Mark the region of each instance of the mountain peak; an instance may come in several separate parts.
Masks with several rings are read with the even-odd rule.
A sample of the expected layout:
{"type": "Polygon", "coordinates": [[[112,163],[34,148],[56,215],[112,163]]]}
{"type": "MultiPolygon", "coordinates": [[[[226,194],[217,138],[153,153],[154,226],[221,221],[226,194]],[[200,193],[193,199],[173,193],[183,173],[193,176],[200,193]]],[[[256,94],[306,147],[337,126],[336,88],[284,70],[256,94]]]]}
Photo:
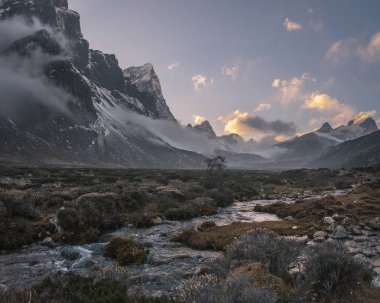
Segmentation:
{"type": "Polygon", "coordinates": [[[199,133],[203,133],[207,135],[209,139],[217,137],[211,125],[207,119],[200,124],[195,125],[194,127],[188,126],[190,128],[195,131],[199,133]]]}
{"type": "Polygon", "coordinates": [[[353,119],[348,122],[348,125],[359,124],[363,123],[364,122],[369,119],[373,120],[372,118],[365,113],[361,113],[359,114],[353,119]]]}
{"type": "Polygon", "coordinates": [[[329,122],[325,122],[321,127],[322,128],[318,129],[318,132],[327,133],[328,133],[333,130],[333,129],[329,122]]]}

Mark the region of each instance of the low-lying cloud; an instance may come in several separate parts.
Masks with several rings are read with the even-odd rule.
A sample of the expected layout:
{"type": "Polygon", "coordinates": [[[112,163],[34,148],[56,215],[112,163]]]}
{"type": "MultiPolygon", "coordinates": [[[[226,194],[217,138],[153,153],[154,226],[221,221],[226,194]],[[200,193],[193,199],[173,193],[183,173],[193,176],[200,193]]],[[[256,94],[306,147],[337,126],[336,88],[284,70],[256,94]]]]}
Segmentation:
{"type": "MultiPolygon", "coordinates": [[[[60,112],[69,113],[66,104],[70,97],[66,92],[50,83],[48,78],[44,75],[43,70],[44,66],[52,60],[58,58],[44,53],[38,48],[27,57],[23,57],[16,54],[5,54],[4,51],[15,41],[33,34],[40,30],[48,28],[43,26],[36,20],[31,23],[19,18],[14,18],[0,22],[0,88],[0,109],[3,116],[11,116],[18,113],[21,110],[28,110],[28,105],[33,105],[40,104],[48,106],[60,112]]],[[[58,42],[62,42],[62,35],[57,38],[58,42]]]]}

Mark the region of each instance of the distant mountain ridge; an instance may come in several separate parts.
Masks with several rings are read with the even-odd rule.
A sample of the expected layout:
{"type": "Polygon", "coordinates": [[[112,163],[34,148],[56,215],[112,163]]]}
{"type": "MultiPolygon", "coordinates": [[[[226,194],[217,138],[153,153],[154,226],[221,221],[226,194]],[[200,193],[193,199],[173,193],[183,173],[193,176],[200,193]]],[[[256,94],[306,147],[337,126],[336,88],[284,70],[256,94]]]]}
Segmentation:
{"type": "Polygon", "coordinates": [[[346,141],[339,145],[330,148],[318,158],[309,165],[312,167],[328,167],[337,168],[344,167],[348,168],[357,167],[365,167],[377,165],[380,163],[380,130],[379,130],[352,140],[346,141]]]}
{"type": "Polygon", "coordinates": [[[287,141],[276,144],[276,146],[285,150],[279,156],[279,160],[289,160],[300,159],[300,165],[308,165],[310,158],[315,158],[319,156],[330,147],[344,143],[345,141],[355,139],[369,134],[378,130],[376,123],[371,117],[365,116],[361,116],[361,119],[354,119],[348,122],[348,124],[333,129],[328,122],[324,123],[318,130],[306,134],[287,141]]]}

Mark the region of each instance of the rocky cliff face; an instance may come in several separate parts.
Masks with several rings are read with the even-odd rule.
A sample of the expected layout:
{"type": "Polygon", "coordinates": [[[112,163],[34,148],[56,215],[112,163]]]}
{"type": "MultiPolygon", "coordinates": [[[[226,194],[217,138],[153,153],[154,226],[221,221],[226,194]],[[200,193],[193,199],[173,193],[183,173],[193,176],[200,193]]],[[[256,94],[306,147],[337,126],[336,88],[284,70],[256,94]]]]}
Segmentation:
{"type": "Polygon", "coordinates": [[[28,28],[23,35],[8,39],[6,45],[0,44],[0,59],[7,63],[8,73],[27,80],[23,82],[16,79],[11,88],[21,87],[20,92],[13,89],[12,100],[4,102],[6,110],[2,110],[0,117],[0,134],[2,141],[0,148],[0,160],[12,160],[27,163],[72,164],[138,167],[201,167],[204,158],[198,154],[174,148],[140,124],[136,125],[128,119],[131,114],[143,115],[153,119],[163,119],[177,123],[163,96],[158,78],[151,65],[129,68],[123,73],[115,56],[89,49],[89,42],[82,37],[79,14],[69,9],[67,0],[5,0],[0,3],[0,21],[14,24],[23,23],[21,27],[28,28]],[[34,90],[29,84],[36,84],[34,90]],[[12,104],[17,104],[16,110],[12,104]]]}

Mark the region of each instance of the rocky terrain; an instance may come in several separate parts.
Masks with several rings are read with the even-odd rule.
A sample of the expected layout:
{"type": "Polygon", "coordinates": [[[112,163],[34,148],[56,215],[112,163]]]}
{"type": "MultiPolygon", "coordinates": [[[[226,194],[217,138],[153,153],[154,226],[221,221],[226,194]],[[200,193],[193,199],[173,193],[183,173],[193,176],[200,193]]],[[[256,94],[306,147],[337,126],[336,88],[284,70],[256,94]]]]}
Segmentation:
{"type": "MultiPolygon", "coordinates": [[[[209,186],[206,171],[186,171],[78,169],[41,169],[3,168],[0,180],[1,239],[0,270],[2,293],[0,300],[14,296],[29,297],[28,289],[37,283],[33,291],[36,298],[46,296],[48,302],[49,283],[60,283],[63,293],[73,293],[65,290],[65,279],[81,280],[81,276],[90,277],[96,281],[116,281],[126,295],[153,296],[166,300],[162,295],[171,296],[175,302],[193,302],[194,290],[189,293],[186,285],[193,285],[197,279],[210,279],[210,286],[216,276],[220,284],[226,279],[238,278],[232,273],[253,274],[254,280],[243,287],[254,291],[261,280],[259,288],[275,302],[280,298],[293,302],[304,286],[295,277],[302,277],[304,269],[297,264],[308,264],[307,247],[320,247],[330,254],[337,251],[366,272],[362,282],[367,281],[359,302],[373,302],[379,282],[379,216],[378,194],[379,172],[372,169],[350,170],[300,170],[279,172],[229,171],[224,172],[222,187],[209,186]],[[270,267],[262,258],[266,255],[248,255],[236,240],[252,237],[250,241],[256,241],[257,235],[284,249],[294,247],[286,272],[270,267]],[[330,247],[342,242],[346,248],[330,247]],[[53,279],[38,285],[46,277],[53,279]],[[263,230],[272,234],[255,234],[263,230]],[[68,272],[76,276],[61,275],[68,272]]],[[[361,279],[361,273],[355,272],[356,277],[361,279]]],[[[234,290],[225,290],[229,296],[234,290]]]]}

